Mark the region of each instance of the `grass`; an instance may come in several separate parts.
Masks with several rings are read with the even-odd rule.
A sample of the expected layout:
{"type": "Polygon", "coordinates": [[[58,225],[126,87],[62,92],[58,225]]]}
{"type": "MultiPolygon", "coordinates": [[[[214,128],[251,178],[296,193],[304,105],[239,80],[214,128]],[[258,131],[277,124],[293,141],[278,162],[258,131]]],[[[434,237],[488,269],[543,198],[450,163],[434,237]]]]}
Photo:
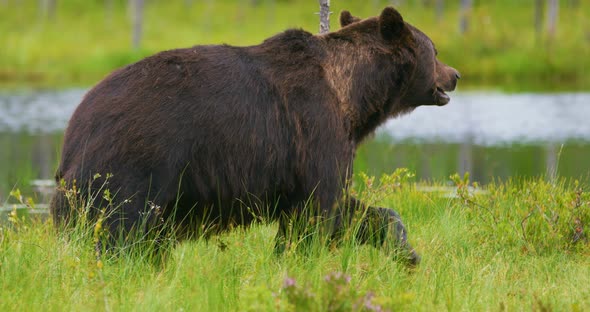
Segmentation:
{"type": "Polygon", "coordinates": [[[449,310],[561,310],[582,311],[590,309],[590,246],[587,235],[590,222],[590,193],[588,187],[574,181],[560,179],[550,182],[542,178],[513,180],[493,183],[476,193],[468,178],[453,177],[458,196],[448,197],[446,193],[424,192],[412,181],[394,180],[389,176],[378,181],[364,176],[365,184],[355,192],[369,203],[395,208],[405,220],[411,241],[423,257],[422,263],[413,271],[390,259],[383,251],[349,242],[334,250],[317,243],[311,253],[289,252],[278,258],[272,254],[276,224],[257,224],[247,229],[239,228],[206,241],[202,239],[170,246],[166,260],[154,261],[147,252],[135,251],[116,258],[96,259],[91,231],[68,235],[57,234],[50,221],[24,221],[15,215],[1,225],[0,234],[0,310],[102,310],[277,311],[368,311],[399,310],[422,311],[449,310]]]}
{"type": "MultiPolygon", "coordinates": [[[[144,33],[141,48],[135,50],[131,48],[131,22],[125,1],[114,1],[112,13],[106,9],[104,1],[59,1],[55,18],[41,17],[38,1],[23,1],[8,1],[0,11],[0,44],[5,48],[0,50],[0,89],[21,88],[90,86],[115,69],[161,50],[204,44],[228,43],[234,45],[253,45],[287,28],[299,27],[315,33],[318,28],[317,1],[290,0],[286,1],[270,0],[260,1],[254,6],[251,1],[192,1],[193,5],[188,7],[180,0],[166,2],[146,1],[144,33]]],[[[501,1],[477,1],[470,13],[470,29],[463,35],[458,30],[459,13],[458,3],[448,1],[441,19],[436,19],[434,6],[425,6],[426,1],[400,1],[398,7],[405,19],[430,35],[439,50],[441,59],[462,71],[461,88],[488,87],[512,90],[587,90],[590,85],[590,59],[584,56],[590,54],[590,3],[581,0],[578,7],[562,3],[559,12],[557,32],[554,37],[535,33],[533,2],[501,1]]],[[[365,2],[340,0],[332,2],[331,29],[339,29],[337,14],[344,8],[361,17],[376,16],[390,1],[375,1],[365,2]]]]}

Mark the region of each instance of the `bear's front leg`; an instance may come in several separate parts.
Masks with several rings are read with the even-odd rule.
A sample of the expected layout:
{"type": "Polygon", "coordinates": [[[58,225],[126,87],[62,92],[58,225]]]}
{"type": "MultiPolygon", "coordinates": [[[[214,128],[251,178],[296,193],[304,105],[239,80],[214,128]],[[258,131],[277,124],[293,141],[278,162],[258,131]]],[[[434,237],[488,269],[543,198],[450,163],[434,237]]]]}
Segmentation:
{"type": "Polygon", "coordinates": [[[394,252],[399,254],[403,260],[412,266],[419,264],[421,258],[407,240],[407,231],[398,213],[391,209],[379,207],[366,207],[357,200],[353,198],[351,202],[356,211],[366,211],[359,223],[359,227],[355,238],[362,243],[368,243],[378,248],[382,248],[389,252],[394,252]]]}

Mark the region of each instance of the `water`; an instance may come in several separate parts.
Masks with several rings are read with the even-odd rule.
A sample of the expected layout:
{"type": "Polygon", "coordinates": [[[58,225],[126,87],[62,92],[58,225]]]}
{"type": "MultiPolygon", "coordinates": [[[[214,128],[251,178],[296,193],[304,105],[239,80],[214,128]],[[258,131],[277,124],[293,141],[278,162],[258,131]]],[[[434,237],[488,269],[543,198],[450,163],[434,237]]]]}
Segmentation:
{"type": "MultiPolygon", "coordinates": [[[[485,183],[495,178],[506,179],[512,176],[534,176],[557,173],[562,176],[586,179],[590,173],[590,93],[545,94],[459,93],[453,95],[451,103],[444,107],[421,107],[412,113],[390,121],[380,129],[374,138],[365,142],[358,152],[354,170],[362,170],[374,175],[392,171],[398,167],[407,167],[416,172],[418,178],[444,180],[452,173],[469,171],[474,180],[485,183]]],[[[35,180],[51,180],[58,161],[65,127],[69,118],[86,90],[66,90],[68,91],[34,92],[18,94],[0,94],[0,205],[9,202],[7,198],[11,189],[18,188],[38,202],[45,203],[48,199],[48,193],[31,183],[35,180]]]]}
{"type": "Polygon", "coordinates": [[[74,110],[87,90],[73,89],[75,90],[39,92],[16,94],[0,94],[0,133],[19,133],[42,134],[63,132],[68,121],[74,110]]]}
{"type": "Polygon", "coordinates": [[[575,140],[590,140],[590,93],[548,94],[513,94],[491,93],[467,93],[453,95],[450,104],[444,107],[420,107],[410,114],[390,122],[381,129],[396,141],[411,139],[460,143],[469,142],[479,145],[492,146],[496,145],[511,144],[515,142],[524,143],[538,143],[549,142],[558,143],[575,140]]]}

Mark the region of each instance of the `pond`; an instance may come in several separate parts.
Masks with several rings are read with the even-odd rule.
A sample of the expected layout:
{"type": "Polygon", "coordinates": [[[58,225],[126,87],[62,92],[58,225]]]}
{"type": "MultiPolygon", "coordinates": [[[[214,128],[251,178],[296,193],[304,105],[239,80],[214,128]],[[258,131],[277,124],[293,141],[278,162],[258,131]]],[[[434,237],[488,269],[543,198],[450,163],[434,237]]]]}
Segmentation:
{"type": "MultiPolygon", "coordinates": [[[[407,167],[416,173],[418,179],[446,181],[451,174],[469,171],[473,180],[486,183],[494,179],[507,179],[514,176],[556,175],[587,179],[590,175],[590,93],[548,94],[514,94],[471,92],[453,94],[451,103],[444,107],[420,107],[412,113],[392,120],[382,127],[374,137],[366,141],[359,150],[355,164],[355,171],[364,171],[373,176],[391,172],[398,167],[407,167]]],[[[0,205],[7,203],[10,190],[18,188],[28,195],[33,195],[36,202],[46,203],[48,199],[47,184],[52,179],[59,157],[65,127],[70,116],[84,94],[85,90],[32,92],[16,94],[0,94],[0,205]]]]}

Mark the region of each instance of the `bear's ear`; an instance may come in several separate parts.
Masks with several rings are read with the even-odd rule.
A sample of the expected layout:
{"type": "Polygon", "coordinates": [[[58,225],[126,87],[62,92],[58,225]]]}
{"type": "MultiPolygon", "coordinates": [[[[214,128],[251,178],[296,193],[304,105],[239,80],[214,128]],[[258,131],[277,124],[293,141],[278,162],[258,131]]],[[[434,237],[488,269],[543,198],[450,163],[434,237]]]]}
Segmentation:
{"type": "Polygon", "coordinates": [[[361,19],[357,17],[352,16],[350,12],[346,10],[345,10],[341,12],[340,17],[340,23],[341,27],[344,27],[356,22],[360,21],[361,19]]]}
{"type": "Polygon", "coordinates": [[[398,37],[401,33],[405,26],[403,19],[400,13],[395,9],[391,7],[386,7],[382,12],[379,18],[379,24],[380,32],[382,36],[385,40],[390,41],[398,37]]]}

